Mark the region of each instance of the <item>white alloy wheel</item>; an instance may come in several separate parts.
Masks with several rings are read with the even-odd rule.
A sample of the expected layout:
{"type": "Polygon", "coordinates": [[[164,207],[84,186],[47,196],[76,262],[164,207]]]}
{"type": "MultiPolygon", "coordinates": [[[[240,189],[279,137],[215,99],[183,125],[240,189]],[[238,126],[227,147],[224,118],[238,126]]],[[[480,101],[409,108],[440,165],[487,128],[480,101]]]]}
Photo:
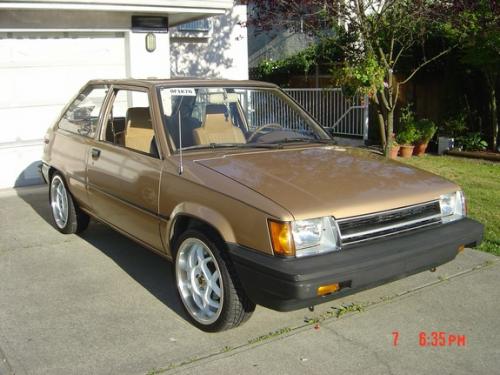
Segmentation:
{"type": "Polygon", "coordinates": [[[69,211],[67,190],[66,189],[64,183],[59,175],[55,175],[52,179],[51,183],[50,192],[50,203],[52,210],[53,215],[56,225],[61,229],[65,228],[68,221],[68,213],[69,211]]]}
{"type": "Polygon", "coordinates": [[[193,319],[202,325],[209,325],[215,322],[219,317],[223,308],[224,298],[224,289],[219,265],[216,258],[209,247],[202,241],[197,238],[190,237],[185,239],[180,245],[177,252],[176,263],[176,275],[177,285],[181,299],[186,309],[193,319]]]}

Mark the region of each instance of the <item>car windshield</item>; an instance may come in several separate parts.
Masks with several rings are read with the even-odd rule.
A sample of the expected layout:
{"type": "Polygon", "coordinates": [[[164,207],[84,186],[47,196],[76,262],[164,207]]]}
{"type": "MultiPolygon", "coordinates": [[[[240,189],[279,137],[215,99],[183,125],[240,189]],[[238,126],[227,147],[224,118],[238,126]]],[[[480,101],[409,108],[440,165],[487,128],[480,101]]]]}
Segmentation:
{"type": "Polygon", "coordinates": [[[313,120],[302,111],[298,105],[278,89],[266,89],[223,87],[206,87],[202,88],[181,87],[177,88],[159,88],[164,125],[171,145],[174,150],[183,150],[207,148],[237,147],[246,148],[256,147],[261,148],[281,147],[285,143],[301,142],[306,143],[328,143],[333,141],[327,133],[313,120]]]}

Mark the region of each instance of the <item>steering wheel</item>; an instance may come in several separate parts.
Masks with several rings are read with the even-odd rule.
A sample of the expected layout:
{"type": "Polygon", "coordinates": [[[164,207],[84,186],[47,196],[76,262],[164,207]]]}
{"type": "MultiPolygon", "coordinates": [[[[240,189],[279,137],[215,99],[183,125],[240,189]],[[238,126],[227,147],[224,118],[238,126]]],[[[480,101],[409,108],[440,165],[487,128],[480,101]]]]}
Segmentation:
{"type": "Polygon", "coordinates": [[[265,129],[272,129],[270,128],[277,129],[281,129],[283,128],[280,124],[276,123],[268,123],[261,126],[260,126],[254,131],[252,133],[248,138],[247,141],[247,143],[251,143],[256,136],[261,132],[265,129]]]}

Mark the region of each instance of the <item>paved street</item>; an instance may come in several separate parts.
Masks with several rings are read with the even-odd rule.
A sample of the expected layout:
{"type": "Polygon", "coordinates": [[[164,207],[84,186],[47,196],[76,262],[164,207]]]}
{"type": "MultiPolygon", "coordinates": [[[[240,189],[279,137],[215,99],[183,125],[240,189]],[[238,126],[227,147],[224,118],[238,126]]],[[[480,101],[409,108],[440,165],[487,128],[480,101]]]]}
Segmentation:
{"type": "Polygon", "coordinates": [[[168,262],[101,224],[93,222],[82,236],[59,234],[50,224],[46,187],[0,191],[0,374],[139,374],[166,373],[243,374],[258,373],[303,374],[361,373],[400,374],[410,373],[475,374],[497,374],[500,367],[500,264],[496,256],[468,249],[435,273],[426,272],[377,288],[319,306],[312,313],[305,309],[290,313],[279,313],[258,307],[252,318],[242,327],[218,334],[204,334],[187,322],[176,295],[171,267],[168,262]],[[443,346],[419,346],[419,333],[424,331],[427,343],[431,343],[433,331],[445,331],[446,340],[443,346]],[[340,305],[351,306],[345,310],[364,309],[337,316],[340,305]],[[448,345],[454,336],[465,336],[459,344],[448,345]],[[394,332],[398,332],[398,343],[394,345],[394,332]]]}

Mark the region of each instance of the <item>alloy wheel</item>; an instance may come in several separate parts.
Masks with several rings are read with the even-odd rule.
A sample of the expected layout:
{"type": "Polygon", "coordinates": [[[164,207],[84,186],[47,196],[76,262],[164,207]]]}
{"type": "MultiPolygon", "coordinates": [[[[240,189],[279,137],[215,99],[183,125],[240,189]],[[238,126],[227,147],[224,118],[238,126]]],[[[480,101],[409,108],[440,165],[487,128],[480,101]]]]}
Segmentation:
{"type": "Polygon", "coordinates": [[[219,317],[223,308],[224,292],[220,269],[216,259],[209,247],[202,241],[196,238],[188,238],[183,241],[179,247],[176,259],[176,272],[177,286],[179,290],[182,301],[190,315],[198,322],[204,325],[208,325],[214,323],[219,317]]]}
{"type": "Polygon", "coordinates": [[[68,219],[68,198],[66,189],[63,181],[60,176],[56,175],[51,181],[50,194],[50,203],[52,208],[53,216],[55,220],[57,226],[62,229],[66,226],[68,219]]]}

